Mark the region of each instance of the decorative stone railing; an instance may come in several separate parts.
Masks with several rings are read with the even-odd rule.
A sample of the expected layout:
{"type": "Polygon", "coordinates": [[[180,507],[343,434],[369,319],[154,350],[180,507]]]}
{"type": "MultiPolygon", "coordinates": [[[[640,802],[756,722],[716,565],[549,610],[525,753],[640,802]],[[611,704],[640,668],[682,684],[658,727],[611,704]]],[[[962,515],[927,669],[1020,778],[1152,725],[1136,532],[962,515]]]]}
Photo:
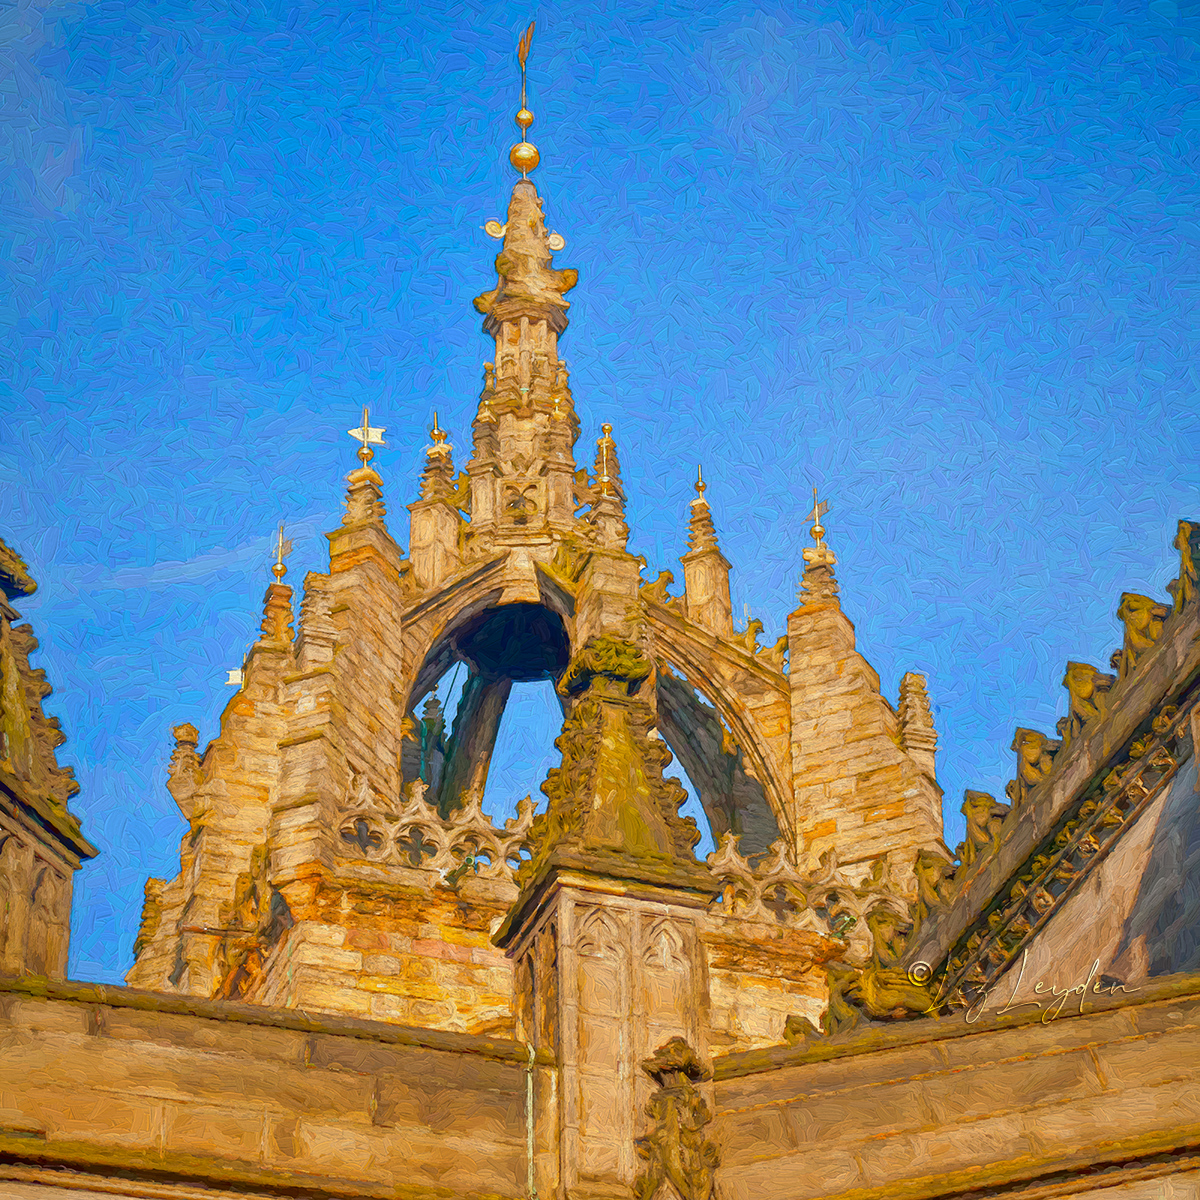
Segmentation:
{"type": "Polygon", "coordinates": [[[782,839],[776,841],[762,860],[752,863],[738,852],[739,837],[727,831],[716,851],[707,857],[707,865],[723,886],[722,894],[710,911],[741,920],[771,923],[841,939],[847,942],[846,962],[863,962],[871,955],[872,944],[866,921],[867,913],[882,902],[894,910],[898,918],[906,916],[909,902],[892,878],[887,858],[880,858],[868,867],[843,868],[832,849],[800,871],[793,863],[789,849],[782,839]]]}
{"type": "Polygon", "coordinates": [[[1058,830],[1047,850],[1032,859],[1009,887],[1001,903],[988,915],[986,925],[977,927],[947,964],[943,989],[946,995],[967,996],[994,981],[1078,888],[1090,865],[1107,855],[1123,831],[1171,782],[1185,758],[1195,752],[1188,734],[1193,715],[1172,705],[1162,709],[1152,722],[1152,732],[1134,743],[1124,761],[1109,771],[1058,830]]]}
{"type": "Polygon", "coordinates": [[[419,780],[407,787],[408,798],[391,805],[371,790],[365,776],[359,775],[340,819],[337,857],[342,861],[419,870],[453,885],[467,873],[513,883],[517,867],[529,854],[528,837],[536,806],[528,795],[518,805],[517,814],[498,829],[481,807],[479,796],[470,797],[466,805],[444,817],[426,798],[426,785],[419,780]]]}

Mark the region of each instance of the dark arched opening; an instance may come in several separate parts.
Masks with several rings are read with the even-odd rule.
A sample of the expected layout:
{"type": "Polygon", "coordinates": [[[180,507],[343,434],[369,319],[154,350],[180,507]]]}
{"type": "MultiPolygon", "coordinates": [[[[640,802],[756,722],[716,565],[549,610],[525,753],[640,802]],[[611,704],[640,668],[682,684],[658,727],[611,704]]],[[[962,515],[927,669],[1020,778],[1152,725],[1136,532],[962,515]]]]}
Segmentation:
{"type": "MultiPolygon", "coordinates": [[[[414,711],[415,737],[410,737],[403,767],[406,782],[419,777],[429,786],[429,795],[444,815],[461,806],[472,796],[483,796],[501,722],[513,685],[558,680],[571,658],[569,638],[561,616],[541,604],[519,603],[486,608],[473,614],[441,638],[435,650],[442,679],[463,674],[461,688],[444,698],[453,709],[453,724],[447,734],[441,702],[429,706],[419,719],[414,711]]],[[[430,679],[423,695],[414,697],[414,708],[438,683],[430,679]]]]}

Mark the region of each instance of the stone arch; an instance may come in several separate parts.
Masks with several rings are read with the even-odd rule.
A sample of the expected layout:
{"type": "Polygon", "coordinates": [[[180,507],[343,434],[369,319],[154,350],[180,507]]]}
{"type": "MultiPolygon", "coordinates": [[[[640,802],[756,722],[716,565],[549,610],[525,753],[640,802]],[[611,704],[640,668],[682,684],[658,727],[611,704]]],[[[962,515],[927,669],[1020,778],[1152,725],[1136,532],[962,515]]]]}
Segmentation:
{"type": "Polygon", "coordinates": [[[729,831],[740,837],[739,849],[744,856],[765,853],[780,835],[779,824],[760,781],[744,768],[742,747],[736,745],[731,753],[725,747],[725,727],[714,705],[707,705],[699,699],[683,672],[668,673],[659,662],[657,676],[657,706],[660,733],[693,784],[710,827],[715,845],[729,831]]]}
{"type": "Polygon", "coordinates": [[[521,589],[517,595],[512,595],[508,555],[493,560],[434,596],[418,604],[403,615],[404,677],[398,684],[407,698],[409,710],[423,698],[454,660],[451,640],[456,630],[472,618],[487,609],[522,602],[539,604],[559,616],[565,628],[571,652],[576,651],[572,598],[565,596],[555,587],[543,586],[521,589]]]}

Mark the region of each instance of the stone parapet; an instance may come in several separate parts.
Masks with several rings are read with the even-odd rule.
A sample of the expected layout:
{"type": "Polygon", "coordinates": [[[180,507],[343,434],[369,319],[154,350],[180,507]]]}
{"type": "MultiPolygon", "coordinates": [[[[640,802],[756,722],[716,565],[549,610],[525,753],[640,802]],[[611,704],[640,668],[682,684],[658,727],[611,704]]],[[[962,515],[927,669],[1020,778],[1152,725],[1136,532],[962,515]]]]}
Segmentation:
{"type": "Polygon", "coordinates": [[[722,1149],[717,1185],[728,1200],[835,1198],[845,1200],[920,1199],[969,1195],[1078,1196],[1097,1188],[1100,1196],[1191,1195],[1200,1171],[1200,1106],[1190,1066],[1200,1054],[1200,976],[1190,974],[1147,983],[1135,994],[1088,998],[1081,1016],[1078,1004],[1045,1024],[1027,1012],[929,1020],[804,1045],[728,1056],[714,1060],[715,1117],[710,1135],[722,1149]],[[1168,1179],[1184,1190],[1167,1193],[1168,1179]]]}
{"type": "MultiPolygon", "coordinates": [[[[0,978],[0,1113],[0,1179],[6,1195],[41,1196],[42,1185],[138,1196],[300,1194],[316,1198],[425,1200],[526,1195],[529,1071],[534,1085],[533,1133],[539,1195],[558,1194],[556,1052],[505,1040],[430,1031],[350,1018],[146,993],[115,987],[0,978]]],[[[703,1088],[714,1117],[705,1131],[715,1149],[717,1194],[730,1200],[920,1200],[981,1194],[1034,1197],[1187,1195],[1200,1170],[1200,1108],[1190,1067],[1200,1052],[1200,975],[1146,982],[1137,993],[1092,999],[1045,1024],[1016,1013],[912,1022],[835,1039],[718,1056],[703,1088]]],[[[579,947],[602,968],[596,939],[589,933],[579,947]]]]}
{"type": "Polygon", "coordinates": [[[1135,738],[1152,736],[1151,719],[1171,708],[1196,704],[1195,687],[1200,675],[1200,606],[1194,605],[1168,619],[1156,644],[1144,652],[1135,670],[1113,686],[1097,719],[1082,727],[1053,757],[1051,766],[1007,816],[996,852],[980,856],[966,873],[951,902],[934,910],[909,948],[907,960],[938,964],[1004,887],[1019,871],[1051,831],[1061,826],[1086,793],[1111,774],[1118,763],[1128,768],[1125,757],[1135,738]]]}
{"type": "MultiPolygon", "coordinates": [[[[114,1179],[132,1195],[281,1195],[404,1198],[521,1196],[525,1181],[527,1052],[513,1043],[243,1005],[163,996],[121,988],[0,979],[0,1032],[6,1048],[0,1070],[0,1191],[51,1183],[81,1190],[90,1183],[112,1196],[114,1179]]],[[[550,1066],[543,1057],[534,1068],[540,1085],[550,1066]]]]}

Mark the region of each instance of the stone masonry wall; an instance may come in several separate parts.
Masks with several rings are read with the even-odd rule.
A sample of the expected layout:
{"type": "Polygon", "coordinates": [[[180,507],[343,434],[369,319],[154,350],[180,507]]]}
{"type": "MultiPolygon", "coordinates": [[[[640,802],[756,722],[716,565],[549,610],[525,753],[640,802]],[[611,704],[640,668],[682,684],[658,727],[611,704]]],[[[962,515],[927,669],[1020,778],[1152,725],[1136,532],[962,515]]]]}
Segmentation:
{"type": "Polygon", "coordinates": [[[842,863],[866,861],[888,853],[900,870],[911,870],[917,849],[942,846],[941,793],[933,777],[906,751],[898,715],[881,693],[879,677],[855,648],[854,628],[833,598],[808,601],[789,617],[792,758],[795,825],[810,853],[819,854],[832,847],[842,863]]]}
{"type": "Polygon", "coordinates": [[[1200,976],[1177,976],[1117,1000],[1089,995],[1083,1016],[1076,996],[1058,1019],[1045,1023],[1028,1012],[986,1017],[972,1026],[961,1016],[917,1022],[790,1050],[782,1048],[726,1057],[716,1063],[714,1139],[723,1149],[718,1185],[725,1200],[843,1196],[909,1198],[979,1194],[1076,1195],[1125,1183],[1130,1197],[1188,1195],[1200,1163],[1200,1095],[1195,1086],[1195,1064],[1200,1061],[1200,976]],[[1161,1191],[1172,1177],[1181,1191],[1161,1191]]]}
{"type": "Polygon", "coordinates": [[[339,1018],[321,1019],[264,1009],[86,985],[60,985],[51,997],[31,995],[27,986],[10,980],[0,988],[0,1195],[13,1195],[10,1182],[84,1184],[91,1174],[108,1195],[126,1179],[132,1196],[160,1195],[163,1181],[189,1185],[186,1195],[280,1194],[310,1196],[415,1198],[522,1195],[525,1181],[525,1051],[512,1043],[443,1035],[339,1018]]]}
{"type": "MultiPolygon", "coordinates": [[[[42,983],[0,979],[0,1194],[57,1200],[42,1184],[136,1196],[267,1194],[420,1200],[525,1195],[526,1051],[515,1043],[97,986],[42,983]]],[[[1089,1000],[1085,1011],[1044,1024],[1021,1015],[920,1022],[796,1048],[778,1047],[715,1058],[715,1083],[704,1085],[716,1116],[704,1129],[721,1154],[717,1182],[723,1200],[925,1199],[979,1194],[1070,1198],[1094,1191],[1108,1200],[1171,1200],[1193,1196],[1200,1167],[1200,1098],[1194,1086],[1194,1064],[1200,1056],[1200,976],[1175,976],[1133,995],[1089,1000]]],[[[542,1195],[554,1194],[554,1069],[541,1052],[535,1063],[535,1144],[542,1195]]]]}

